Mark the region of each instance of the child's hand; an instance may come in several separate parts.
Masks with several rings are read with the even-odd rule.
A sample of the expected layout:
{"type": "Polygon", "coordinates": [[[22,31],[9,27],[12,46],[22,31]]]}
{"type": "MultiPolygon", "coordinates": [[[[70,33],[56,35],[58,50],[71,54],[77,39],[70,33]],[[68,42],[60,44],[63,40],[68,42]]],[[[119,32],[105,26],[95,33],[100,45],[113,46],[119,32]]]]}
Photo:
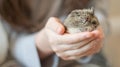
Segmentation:
{"type": "Polygon", "coordinates": [[[50,46],[55,53],[60,57],[65,60],[71,60],[81,58],[81,57],[91,55],[98,52],[102,46],[103,34],[102,30],[99,29],[92,32],[84,32],[73,34],[71,34],[65,33],[65,29],[63,25],[61,23],[59,19],[55,18],[54,19],[53,17],[49,19],[44,29],[45,31],[46,36],[47,34],[48,41],[50,45],[50,46]]]}

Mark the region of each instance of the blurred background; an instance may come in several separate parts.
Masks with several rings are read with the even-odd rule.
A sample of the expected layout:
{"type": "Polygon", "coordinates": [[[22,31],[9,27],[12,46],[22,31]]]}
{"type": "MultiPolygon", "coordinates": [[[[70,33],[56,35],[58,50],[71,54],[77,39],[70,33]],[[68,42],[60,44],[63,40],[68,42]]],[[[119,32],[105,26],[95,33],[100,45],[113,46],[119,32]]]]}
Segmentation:
{"type": "Polygon", "coordinates": [[[112,66],[110,67],[120,67],[120,0],[109,0],[109,19],[111,27],[111,32],[109,37],[108,38],[104,48],[104,52],[108,59],[108,60],[112,66]]]}
{"type": "Polygon", "coordinates": [[[120,0],[109,0],[109,9],[110,7],[109,12],[109,19],[111,26],[111,32],[110,36],[107,40],[107,42],[104,49],[105,53],[106,54],[108,59],[112,66],[113,67],[120,67],[120,0]]]}

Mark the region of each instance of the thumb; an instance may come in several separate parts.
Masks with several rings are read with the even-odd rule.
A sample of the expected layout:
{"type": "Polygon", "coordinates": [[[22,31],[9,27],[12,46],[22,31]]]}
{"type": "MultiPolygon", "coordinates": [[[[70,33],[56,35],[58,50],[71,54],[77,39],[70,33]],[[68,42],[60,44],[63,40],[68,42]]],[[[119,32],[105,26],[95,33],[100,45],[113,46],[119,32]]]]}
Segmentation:
{"type": "Polygon", "coordinates": [[[52,17],[48,19],[46,26],[47,28],[59,34],[63,34],[65,31],[65,30],[64,26],[63,26],[61,21],[57,18],[53,17],[52,17]]]}

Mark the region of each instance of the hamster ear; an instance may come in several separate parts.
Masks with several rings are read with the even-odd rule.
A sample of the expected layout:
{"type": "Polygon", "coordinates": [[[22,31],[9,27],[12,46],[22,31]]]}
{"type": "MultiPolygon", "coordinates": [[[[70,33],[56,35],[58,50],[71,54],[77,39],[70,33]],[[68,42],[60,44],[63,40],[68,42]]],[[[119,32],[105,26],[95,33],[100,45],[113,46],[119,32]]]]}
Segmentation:
{"type": "Polygon", "coordinates": [[[90,13],[94,15],[94,7],[91,7],[90,9],[90,13]]]}

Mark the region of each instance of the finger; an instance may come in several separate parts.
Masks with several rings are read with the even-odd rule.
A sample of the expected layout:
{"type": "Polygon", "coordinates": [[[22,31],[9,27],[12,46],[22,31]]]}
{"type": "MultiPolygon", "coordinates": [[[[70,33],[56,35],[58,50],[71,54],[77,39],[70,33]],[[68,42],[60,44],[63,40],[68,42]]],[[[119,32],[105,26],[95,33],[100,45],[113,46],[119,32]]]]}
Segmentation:
{"type": "Polygon", "coordinates": [[[62,52],[66,51],[71,50],[79,49],[84,46],[91,41],[95,39],[96,38],[91,38],[87,39],[79,43],[75,44],[66,44],[54,45],[53,47],[55,52],[62,52]]]}
{"type": "Polygon", "coordinates": [[[58,41],[60,42],[58,43],[67,44],[71,44],[80,42],[89,38],[91,38],[95,36],[90,32],[82,32],[80,33],[70,34],[66,34],[59,36],[58,41]]]}
{"type": "Polygon", "coordinates": [[[83,55],[75,56],[68,56],[60,57],[64,60],[77,60],[85,56],[84,53],[83,55]]]}
{"type": "Polygon", "coordinates": [[[63,34],[65,31],[65,30],[64,26],[63,26],[61,21],[58,19],[54,17],[52,17],[47,21],[46,28],[51,30],[59,34],[63,34]]]}
{"type": "Polygon", "coordinates": [[[101,49],[103,47],[103,43],[102,40],[98,40],[100,39],[97,40],[99,44],[96,46],[96,50],[95,53],[98,53],[101,49]]]}
{"type": "Polygon", "coordinates": [[[69,57],[62,57],[63,60],[76,60],[81,58],[82,57],[71,56],[69,57]]]}
{"type": "Polygon", "coordinates": [[[92,41],[95,42],[93,47],[88,51],[85,53],[84,52],[84,56],[87,56],[92,55],[96,53],[98,53],[98,50],[99,52],[102,47],[102,44],[100,40],[98,39],[99,40],[94,41],[96,40],[92,41]]]}
{"type": "Polygon", "coordinates": [[[81,56],[86,52],[91,49],[94,45],[92,44],[88,44],[90,45],[87,45],[79,49],[66,51],[64,52],[59,53],[59,56],[64,57],[77,56],[81,56]]]}
{"type": "Polygon", "coordinates": [[[98,52],[98,50],[100,50],[102,46],[101,41],[98,39],[91,42],[91,44],[93,44],[92,48],[85,53],[83,54],[86,56],[92,55],[98,52]]]}
{"type": "Polygon", "coordinates": [[[92,48],[87,51],[80,54],[73,54],[72,56],[72,54],[68,56],[69,55],[65,56],[64,54],[63,59],[66,60],[73,60],[78,59],[85,56],[89,56],[94,54],[98,52],[101,48],[102,46],[100,40],[97,40],[95,43],[95,40],[91,42],[92,45],[94,41],[94,46],[93,44],[92,48]],[[99,43],[99,44],[98,45],[98,43],[99,43]]]}
{"type": "Polygon", "coordinates": [[[103,39],[104,38],[104,34],[101,28],[99,26],[99,28],[91,32],[97,37],[95,38],[99,38],[103,39]]]}
{"type": "Polygon", "coordinates": [[[73,46],[71,47],[74,51],[74,49],[79,49],[85,46],[92,41],[95,40],[95,37],[91,37],[93,38],[89,38],[78,43],[72,44],[68,44],[71,45],[73,46]]]}

